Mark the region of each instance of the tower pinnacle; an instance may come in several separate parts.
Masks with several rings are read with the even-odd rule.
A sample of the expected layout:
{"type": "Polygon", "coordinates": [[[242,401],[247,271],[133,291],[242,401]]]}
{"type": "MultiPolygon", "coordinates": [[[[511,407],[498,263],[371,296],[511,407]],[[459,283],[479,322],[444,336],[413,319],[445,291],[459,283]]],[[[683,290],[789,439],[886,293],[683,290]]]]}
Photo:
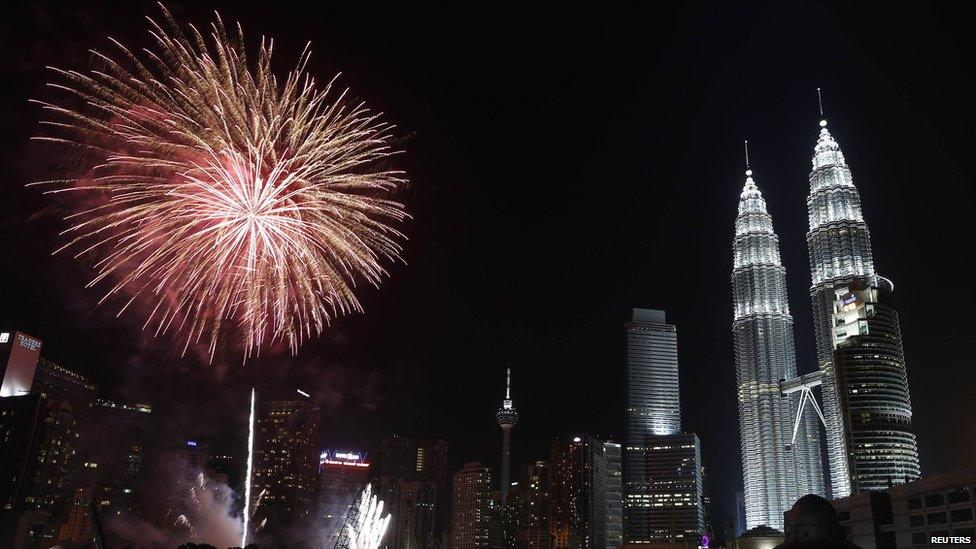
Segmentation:
{"type": "Polygon", "coordinates": [[[502,430],[502,463],[501,486],[501,501],[503,508],[506,504],[510,485],[510,440],[512,428],[517,424],[518,418],[518,414],[513,404],[510,391],[511,385],[511,371],[509,367],[506,372],[506,393],[501,407],[496,414],[497,421],[502,430]]]}
{"type": "Polygon", "coordinates": [[[503,399],[502,406],[496,414],[496,418],[499,424],[503,428],[511,428],[518,422],[518,414],[514,406],[510,391],[511,387],[511,371],[509,367],[506,372],[506,389],[505,398],[503,399]]]}

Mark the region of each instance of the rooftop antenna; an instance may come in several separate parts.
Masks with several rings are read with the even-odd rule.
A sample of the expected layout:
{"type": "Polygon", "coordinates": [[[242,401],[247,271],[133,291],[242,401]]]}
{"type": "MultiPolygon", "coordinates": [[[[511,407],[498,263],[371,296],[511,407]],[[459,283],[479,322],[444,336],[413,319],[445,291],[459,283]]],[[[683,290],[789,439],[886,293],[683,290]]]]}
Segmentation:
{"type": "Polygon", "coordinates": [[[506,400],[511,400],[510,393],[511,371],[511,369],[507,367],[506,376],[506,400]]]}
{"type": "Polygon", "coordinates": [[[745,161],[747,170],[745,172],[747,176],[752,176],[752,171],[750,168],[749,156],[748,151],[748,140],[744,140],[745,157],[745,161]]]}
{"type": "Polygon", "coordinates": [[[818,87],[817,90],[819,111],[821,119],[820,124],[821,127],[826,127],[827,123],[824,114],[822,99],[821,88],[818,87]]]}

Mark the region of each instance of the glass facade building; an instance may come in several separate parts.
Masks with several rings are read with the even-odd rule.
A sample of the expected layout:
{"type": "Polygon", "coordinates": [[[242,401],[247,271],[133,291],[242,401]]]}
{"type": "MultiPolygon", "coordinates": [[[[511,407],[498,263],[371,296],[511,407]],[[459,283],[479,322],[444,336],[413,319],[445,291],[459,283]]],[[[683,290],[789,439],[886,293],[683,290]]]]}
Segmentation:
{"type": "Polygon", "coordinates": [[[897,313],[890,304],[891,282],[876,274],[868,229],[862,214],[860,198],[840,147],[822,122],[814,154],[808,199],[809,229],[807,237],[812,283],[811,290],[819,366],[822,373],[828,459],[833,498],[841,498],[858,491],[886,489],[889,483],[897,484],[916,479],[920,474],[916,441],[911,426],[911,410],[904,356],[897,313]]]}
{"type": "Polygon", "coordinates": [[[812,408],[801,418],[794,441],[793,428],[799,405],[799,395],[783,396],[780,392],[780,381],[797,377],[792,316],[789,309],[786,282],[786,271],[780,259],[779,241],[764,199],[749,170],[739,201],[733,248],[733,321],[732,326],[735,355],[746,524],[748,530],[763,524],[782,531],[784,514],[799,497],[811,493],[823,495],[824,491],[817,420],[812,408]]]}
{"type": "Polygon", "coordinates": [[[681,432],[676,326],[668,324],[664,310],[633,309],[631,321],[625,324],[626,348],[626,410],[625,443],[623,450],[623,544],[642,544],[668,542],[698,544],[703,528],[701,450],[697,434],[681,432]]]}

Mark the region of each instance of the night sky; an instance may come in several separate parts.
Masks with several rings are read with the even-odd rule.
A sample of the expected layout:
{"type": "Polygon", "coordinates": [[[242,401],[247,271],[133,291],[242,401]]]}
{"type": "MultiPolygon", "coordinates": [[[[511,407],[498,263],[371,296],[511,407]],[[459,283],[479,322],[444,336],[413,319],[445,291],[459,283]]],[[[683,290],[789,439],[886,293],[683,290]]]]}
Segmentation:
{"type": "Polygon", "coordinates": [[[0,324],[43,339],[42,355],[92,379],[106,398],[153,403],[162,438],[198,437],[220,451],[240,452],[244,445],[246,394],[253,384],[264,395],[292,395],[297,387],[310,392],[323,406],[322,445],[374,449],[381,437],[394,433],[448,438],[452,467],[474,459],[497,465],[500,439],[493,415],[502,400],[505,364],[511,363],[520,422],[514,433],[514,462],[545,458],[552,437],[581,431],[620,437],[623,417],[623,324],[631,307],[663,308],[678,327],[684,428],[700,434],[717,520],[730,516],[732,493],[741,483],[731,326],[731,248],[733,221],[744,176],[742,141],[749,138],[756,180],[769,203],[787,270],[800,371],[815,368],[805,236],[807,179],[819,121],[815,88],[822,87],[831,130],[844,151],[862,197],[879,273],[895,281],[923,471],[934,474],[976,463],[976,427],[972,258],[974,109],[971,20],[933,3],[917,3],[905,11],[886,6],[798,4],[759,7],[597,6],[498,4],[381,7],[369,2],[320,2],[313,8],[280,0],[247,6],[240,2],[167,2],[176,16],[205,26],[216,8],[226,21],[240,21],[253,44],[262,34],[275,37],[278,71],[288,71],[308,39],[314,47],[310,70],[324,81],[341,70],[341,82],[397,125],[411,184],[399,195],[412,213],[404,259],[381,289],[363,288],[365,314],[342,318],[320,339],[303,346],[296,358],[282,352],[242,365],[237,357],[208,362],[181,356],[171,339],[143,333],[138,315],[115,316],[117,306],[95,307],[100,290],[84,288],[89,271],[66,255],[53,256],[64,205],[23,184],[56,172],[62,163],[28,138],[38,132],[39,110],[28,98],[51,98],[44,65],[86,70],[89,48],[109,49],[108,35],[134,46],[147,45],[143,16],[160,14],[154,3],[7,2],[0,28],[4,84],[0,90],[0,324]]]}

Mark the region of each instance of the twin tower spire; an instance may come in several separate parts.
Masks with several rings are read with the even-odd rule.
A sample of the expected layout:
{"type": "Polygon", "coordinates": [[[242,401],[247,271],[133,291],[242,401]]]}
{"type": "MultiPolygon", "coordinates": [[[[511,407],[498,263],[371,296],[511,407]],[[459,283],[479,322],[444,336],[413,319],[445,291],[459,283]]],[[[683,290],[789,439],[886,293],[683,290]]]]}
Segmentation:
{"type": "Polygon", "coordinates": [[[863,218],[859,194],[839,146],[826,127],[821,101],[820,131],[814,150],[807,201],[809,218],[807,238],[811,272],[811,297],[817,345],[817,370],[799,377],[797,373],[793,327],[786,289],[786,270],[780,259],[779,240],[761,192],[752,177],[746,144],[746,178],[738,205],[733,246],[733,327],[747,528],[763,525],[783,529],[783,513],[800,497],[810,493],[827,496],[821,459],[819,422],[824,422],[831,496],[837,498],[861,491],[874,491],[919,478],[917,446],[911,425],[911,406],[897,314],[889,301],[893,283],[875,273],[868,228],[863,218]],[[815,401],[803,411],[816,386],[822,387],[823,414],[815,401]]]}

